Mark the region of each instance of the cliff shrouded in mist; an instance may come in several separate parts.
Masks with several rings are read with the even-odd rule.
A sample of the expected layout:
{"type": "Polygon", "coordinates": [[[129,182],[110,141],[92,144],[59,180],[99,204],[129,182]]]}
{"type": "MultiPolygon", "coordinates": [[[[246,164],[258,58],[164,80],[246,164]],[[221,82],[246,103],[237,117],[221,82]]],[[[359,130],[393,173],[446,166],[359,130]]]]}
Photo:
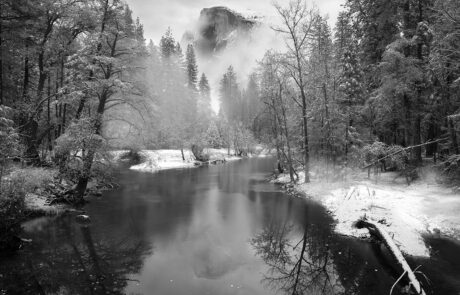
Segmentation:
{"type": "Polygon", "coordinates": [[[206,8],[202,9],[199,18],[196,32],[186,32],[183,37],[183,42],[188,43],[194,43],[199,53],[200,54],[204,55],[220,51],[225,48],[231,41],[239,38],[239,37],[247,35],[258,22],[255,18],[251,19],[247,18],[236,12],[228,8],[219,6],[217,7],[206,8]]]}

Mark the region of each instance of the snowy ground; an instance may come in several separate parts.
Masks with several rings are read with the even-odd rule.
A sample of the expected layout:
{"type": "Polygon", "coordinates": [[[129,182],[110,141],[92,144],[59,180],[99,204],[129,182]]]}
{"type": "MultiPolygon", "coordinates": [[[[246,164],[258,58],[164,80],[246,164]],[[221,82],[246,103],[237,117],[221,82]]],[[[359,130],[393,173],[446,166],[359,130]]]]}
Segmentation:
{"type": "Polygon", "coordinates": [[[185,161],[183,161],[182,156],[180,150],[144,150],[140,152],[146,159],[146,161],[140,164],[136,165],[130,167],[130,169],[135,170],[147,172],[153,172],[159,170],[178,168],[186,168],[194,166],[194,162],[193,156],[189,150],[184,150],[185,161]]]}
{"type": "MultiPolygon", "coordinates": [[[[154,172],[160,170],[179,168],[188,168],[196,166],[196,161],[191,151],[187,149],[184,149],[185,162],[182,158],[181,151],[179,150],[145,150],[141,151],[147,160],[140,164],[130,167],[130,169],[146,172],[154,172]]],[[[235,156],[233,155],[233,150],[230,150],[230,156],[227,149],[205,149],[205,152],[210,155],[210,161],[218,160],[225,161],[233,161],[242,159],[242,157],[235,156]]]]}
{"type": "MultiPolygon", "coordinates": [[[[442,186],[436,183],[434,173],[426,173],[421,179],[408,186],[403,177],[396,178],[397,174],[393,173],[384,173],[367,179],[365,174],[354,175],[353,180],[345,181],[324,183],[313,177],[311,184],[299,184],[296,188],[324,205],[333,215],[337,221],[336,232],[357,237],[368,236],[367,229],[355,229],[352,224],[363,216],[376,221],[383,221],[387,225],[387,229],[403,252],[416,256],[429,256],[429,251],[422,238],[422,234],[438,234],[460,240],[460,195],[453,193],[451,189],[442,186]]],[[[289,175],[281,175],[277,181],[283,183],[289,181],[289,175]]]]}

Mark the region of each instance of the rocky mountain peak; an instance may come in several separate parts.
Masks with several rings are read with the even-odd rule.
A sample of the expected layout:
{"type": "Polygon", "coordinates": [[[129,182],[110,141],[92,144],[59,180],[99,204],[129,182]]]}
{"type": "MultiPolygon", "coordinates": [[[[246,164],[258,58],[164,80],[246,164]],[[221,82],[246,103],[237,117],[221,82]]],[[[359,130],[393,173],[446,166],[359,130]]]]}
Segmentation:
{"type": "Polygon", "coordinates": [[[201,9],[199,20],[199,24],[196,32],[185,32],[183,39],[184,40],[189,43],[194,43],[200,54],[208,54],[219,51],[227,46],[228,43],[239,36],[249,33],[253,27],[257,24],[257,20],[253,18],[248,18],[226,7],[220,6],[201,9]]]}

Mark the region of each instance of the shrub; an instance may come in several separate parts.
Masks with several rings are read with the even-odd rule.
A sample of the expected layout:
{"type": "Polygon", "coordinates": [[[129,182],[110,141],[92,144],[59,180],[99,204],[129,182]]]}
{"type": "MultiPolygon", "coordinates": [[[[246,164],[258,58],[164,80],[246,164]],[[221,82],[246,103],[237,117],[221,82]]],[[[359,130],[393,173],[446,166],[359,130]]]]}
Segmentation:
{"type": "Polygon", "coordinates": [[[24,217],[24,198],[25,194],[20,190],[14,189],[14,186],[3,186],[0,192],[0,252],[5,251],[13,251],[18,249],[19,245],[17,239],[15,239],[14,232],[19,230],[19,226],[20,222],[24,217]]]}
{"type": "Polygon", "coordinates": [[[403,171],[408,167],[409,161],[409,155],[405,149],[401,146],[397,145],[393,145],[389,147],[388,146],[386,154],[389,155],[387,162],[387,167],[391,170],[403,171]]]}
{"type": "Polygon", "coordinates": [[[23,194],[34,192],[38,188],[45,186],[49,183],[53,181],[55,175],[55,171],[49,169],[41,168],[27,168],[23,169],[18,169],[13,171],[9,176],[7,180],[4,185],[9,186],[13,186],[17,189],[22,190],[23,194]]]}
{"type": "Polygon", "coordinates": [[[15,222],[22,217],[24,206],[24,199],[26,194],[34,192],[37,189],[53,181],[54,171],[42,168],[28,168],[26,169],[19,169],[12,172],[9,176],[5,178],[0,191],[0,232],[2,232],[10,227],[15,222]]]}
{"type": "Polygon", "coordinates": [[[24,207],[24,199],[25,195],[23,191],[16,189],[12,186],[7,185],[2,187],[0,194],[0,235],[3,233],[19,220],[22,216],[24,207]]]}
{"type": "Polygon", "coordinates": [[[359,161],[361,165],[365,165],[363,166],[370,164],[387,155],[387,152],[388,146],[382,142],[376,141],[371,144],[365,145],[359,150],[355,151],[360,155],[359,161]]]}
{"type": "Polygon", "coordinates": [[[18,245],[13,245],[16,241],[11,233],[19,226],[19,222],[24,218],[24,200],[27,193],[33,192],[37,189],[53,181],[54,171],[42,168],[28,168],[26,169],[19,169],[14,171],[7,177],[3,180],[0,192],[0,251],[9,249],[12,250],[18,245]]]}

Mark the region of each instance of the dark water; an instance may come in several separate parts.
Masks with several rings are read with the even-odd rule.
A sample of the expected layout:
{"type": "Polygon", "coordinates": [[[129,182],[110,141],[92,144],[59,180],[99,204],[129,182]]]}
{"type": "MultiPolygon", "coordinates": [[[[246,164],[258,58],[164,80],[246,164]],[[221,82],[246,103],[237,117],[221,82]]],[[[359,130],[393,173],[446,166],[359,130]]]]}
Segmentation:
{"type": "MultiPolygon", "coordinates": [[[[76,224],[74,214],[55,218],[41,218],[25,223],[23,237],[33,239],[32,243],[13,257],[0,257],[0,294],[223,294],[388,294],[393,283],[399,275],[385,259],[385,253],[378,245],[333,234],[333,220],[321,206],[309,201],[286,196],[278,187],[265,181],[273,167],[272,159],[252,159],[211,167],[164,171],[154,174],[126,171],[120,174],[121,189],[104,194],[102,198],[94,199],[84,208],[93,221],[90,226],[76,224]]],[[[433,282],[432,291],[436,294],[459,294],[460,260],[459,244],[427,237],[427,241],[433,248],[433,259],[409,260],[412,266],[422,265],[421,269],[433,282]]],[[[392,294],[401,294],[399,287],[392,294]]]]}

